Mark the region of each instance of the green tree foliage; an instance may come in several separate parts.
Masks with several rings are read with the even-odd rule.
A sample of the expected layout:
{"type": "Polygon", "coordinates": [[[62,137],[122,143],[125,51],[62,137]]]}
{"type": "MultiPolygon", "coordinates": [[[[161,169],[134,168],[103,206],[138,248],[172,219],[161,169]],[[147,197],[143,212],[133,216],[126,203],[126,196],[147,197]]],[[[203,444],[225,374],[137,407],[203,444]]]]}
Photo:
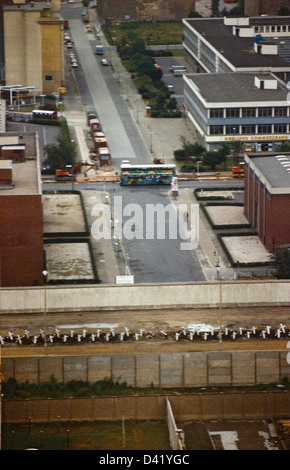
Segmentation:
{"type": "Polygon", "coordinates": [[[283,142],[277,146],[277,150],[280,152],[290,152],[290,144],[287,142],[283,142]]]}
{"type": "Polygon", "coordinates": [[[219,155],[225,157],[225,158],[229,155],[231,154],[231,148],[227,143],[223,142],[222,142],[218,150],[219,155]]]}
{"type": "Polygon", "coordinates": [[[217,165],[219,165],[224,161],[226,157],[222,154],[221,154],[217,151],[206,151],[203,155],[203,160],[202,160],[204,165],[208,165],[212,170],[215,170],[217,165]]]}
{"type": "Polygon", "coordinates": [[[137,37],[131,45],[130,49],[130,53],[132,56],[139,53],[140,54],[146,55],[146,46],[145,42],[142,38],[138,37],[137,37]]]}
{"type": "Polygon", "coordinates": [[[189,141],[183,136],[181,136],[180,139],[184,153],[185,158],[187,159],[190,157],[201,157],[204,153],[206,149],[203,146],[196,142],[192,143],[189,141]]]}
{"type": "Polygon", "coordinates": [[[283,246],[281,247],[277,247],[274,252],[274,256],[273,265],[275,270],[275,274],[278,279],[290,279],[290,249],[287,247],[283,246]]]}
{"type": "Polygon", "coordinates": [[[58,136],[55,143],[51,144],[47,144],[44,148],[44,152],[45,158],[44,164],[49,167],[54,171],[57,169],[64,169],[68,165],[73,165],[75,161],[76,156],[76,152],[75,145],[73,144],[62,136],[58,136]]]}
{"type": "Polygon", "coordinates": [[[210,16],[217,17],[218,17],[220,12],[219,11],[219,0],[212,0],[211,3],[211,7],[212,15],[210,16]]]}

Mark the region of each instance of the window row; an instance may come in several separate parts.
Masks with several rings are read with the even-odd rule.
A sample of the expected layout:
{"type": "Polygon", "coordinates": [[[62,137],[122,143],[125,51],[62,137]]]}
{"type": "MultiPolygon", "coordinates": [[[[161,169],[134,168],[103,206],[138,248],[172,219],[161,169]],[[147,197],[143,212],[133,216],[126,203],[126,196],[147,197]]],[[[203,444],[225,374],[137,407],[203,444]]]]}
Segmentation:
{"type": "Polygon", "coordinates": [[[262,33],[267,32],[265,33],[271,32],[273,33],[278,32],[276,33],[283,32],[290,32],[290,25],[268,25],[266,26],[255,26],[254,31],[255,29],[255,33],[262,33]]]}
{"type": "Polygon", "coordinates": [[[289,107],[285,106],[281,107],[261,107],[257,108],[253,107],[237,108],[210,108],[210,118],[238,118],[243,117],[241,118],[254,117],[287,117],[289,113],[289,107]]]}
{"type": "Polygon", "coordinates": [[[209,126],[210,135],[228,135],[251,134],[276,134],[274,133],[280,134],[285,133],[289,133],[288,124],[274,124],[276,125],[268,124],[262,124],[260,125],[224,125],[226,126],[220,125],[213,125],[209,126]]]}

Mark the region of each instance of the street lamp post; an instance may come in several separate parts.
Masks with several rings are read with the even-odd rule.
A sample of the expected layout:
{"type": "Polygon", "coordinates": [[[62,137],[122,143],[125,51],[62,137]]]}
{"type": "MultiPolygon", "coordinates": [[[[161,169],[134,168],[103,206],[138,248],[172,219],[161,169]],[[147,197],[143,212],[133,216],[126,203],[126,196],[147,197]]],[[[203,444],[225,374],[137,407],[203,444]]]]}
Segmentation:
{"type": "Polygon", "coordinates": [[[203,162],[201,161],[197,161],[197,174],[199,174],[199,164],[203,162]]]}
{"type": "Polygon", "coordinates": [[[47,277],[48,273],[45,269],[43,272],[44,280],[44,345],[46,348],[47,344],[47,277]]]}
{"type": "Polygon", "coordinates": [[[218,262],[216,267],[217,273],[217,278],[219,282],[219,341],[221,348],[222,346],[222,287],[221,272],[220,274],[221,268],[218,262]]]}

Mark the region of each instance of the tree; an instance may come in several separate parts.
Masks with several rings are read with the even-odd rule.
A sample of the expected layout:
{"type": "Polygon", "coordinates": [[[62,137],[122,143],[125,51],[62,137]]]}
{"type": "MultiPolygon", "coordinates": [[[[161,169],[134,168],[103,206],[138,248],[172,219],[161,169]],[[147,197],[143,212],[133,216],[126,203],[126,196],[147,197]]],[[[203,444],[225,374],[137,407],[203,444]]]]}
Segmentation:
{"type": "Polygon", "coordinates": [[[44,164],[49,167],[54,171],[57,169],[64,169],[66,165],[73,165],[75,161],[76,156],[76,152],[75,145],[73,145],[62,136],[57,136],[56,143],[44,145],[44,154],[46,158],[44,164]]]}
{"type": "Polygon", "coordinates": [[[141,54],[146,55],[146,46],[145,42],[142,38],[138,37],[137,37],[130,47],[130,52],[132,56],[138,53],[141,54]]]}
{"type": "Polygon", "coordinates": [[[280,152],[290,152],[290,143],[288,142],[283,142],[277,146],[277,150],[280,152]]]}
{"type": "Polygon", "coordinates": [[[223,142],[222,142],[218,150],[219,155],[224,157],[226,158],[231,153],[231,149],[229,145],[227,143],[223,142]]]}
{"type": "Polygon", "coordinates": [[[165,108],[166,100],[166,95],[164,93],[160,92],[159,91],[156,95],[154,109],[158,110],[156,111],[161,111],[165,108]]]}
{"type": "Polygon", "coordinates": [[[150,57],[146,55],[138,53],[136,53],[133,58],[137,71],[139,75],[146,75],[151,76],[154,72],[154,65],[150,57]]]}
{"type": "Polygon", "coordinates": [[[189,142],[183,135],[182,137],[181,135],[180,140],[182,143],[184,154],[187,157],[185,158],[194,157],[201,157],[205,151],[207,149],[200,144],[196,142],[194,143],[189,142]]]}
{"type": "Polygon", "coordinates": [[[230,147],[230,150],[233,155],[233,161],[235,165],[238,165],[239,163],[239,154],[241,153],[243,146],[242,147],[242,142],[237,140],[233,140],[230,147]]]}
{"type": "Polygon", "coordinates": [[[212,15],[210,16],[217,17],[218,17],[220,13],[219,10],[219,0],[212,0],[211,3],[211,7],[212,15]]]}
{"type": "Polygon", "coordinates": [[[278,279],[290,279],[290,251],[289,247],[285,246],[280,246],[282,247],[277,247],[274,252],[274,256],[273,265],[275,270],[275,274],[278,279]]]}
{"type": "Polygon", "coordinates": [[[223,162],[225,157],[224,157],[221,155],[216,151],[206,151],[203,156],[203,160],[202,160],[204,165],[208,165],[213,170],[215,170],[217,165],[222,163],[223,162]]]}

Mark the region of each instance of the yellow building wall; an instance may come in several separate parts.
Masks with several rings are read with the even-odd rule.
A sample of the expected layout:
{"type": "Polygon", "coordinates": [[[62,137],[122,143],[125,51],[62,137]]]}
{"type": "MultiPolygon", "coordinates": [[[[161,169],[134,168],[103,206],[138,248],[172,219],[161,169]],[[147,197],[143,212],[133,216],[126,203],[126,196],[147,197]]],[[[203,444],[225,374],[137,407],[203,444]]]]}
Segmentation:
{"type": "MultiPolygon", "coordinates": [[[[54,13],[55,17],[51,17],[51,10],[47,9],[43,11],[34,11],[22,9],[9,11],[9,9],[4,12],[4,42],[5,64],[5,77],[6,85],[11,85],[34,86],[37,90],[37,94],[49,94],[54,92],[58,92],[58,88],[65,85],[64,52],[64,48],[62,24],[58,15],[54,13]],[[44,79],[47,74],[53,76],[53,81],[48,81],[44,79]]],[[[60,6],[58,0],[55,0],[53,4],[54,10],[60,6]]]]}
{"type": "Polygon", "coordinates": [[[5,69],[6,85],[11,85],[34,86],[40,90],[42,89],[42,79],[41,74],[42,62],[41,39],[41,32],[39,22],[40,12],[31,12],[27,14],[23,11],[6,11],[4,14],[4,39],[5,69]]]}
{"type": "Polygon", "coordinates": [[[41,23],[42,53],[42,65],[43,89],[43,93],[49,94],[54,92],[58,92],[59,87],[64,86],[64,76],[63,53],[63,36],[60,23],[55,24],[47,22],[48,23],[41,23]],[[52,81],[45,80],[45,76],[54,76],[52,81]]]}

